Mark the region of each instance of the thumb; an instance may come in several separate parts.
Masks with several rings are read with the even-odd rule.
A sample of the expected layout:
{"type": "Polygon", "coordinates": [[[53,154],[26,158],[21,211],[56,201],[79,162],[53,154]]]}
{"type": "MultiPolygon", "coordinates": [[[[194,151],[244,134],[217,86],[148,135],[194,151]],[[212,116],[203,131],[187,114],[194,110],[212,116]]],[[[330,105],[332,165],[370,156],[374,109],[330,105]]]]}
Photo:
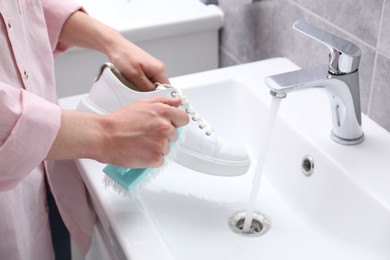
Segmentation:
{"type": "Polygon", "coordinates": [[[155,86],[145,75],[141,75],[140,77],[135,77],[132,79],[132,83],[136,85],[138,87],[143,91],[151,91],[155,90],[156,87],[155,86]]]}
{"type": "Polygon", "coordinates": [[[163,96],[157,96],[146,100],[151,103],[162,103],[171,106],[177,107],[181,105],[182,101],[182,99],[180,98],[175,98],[163,96]]]}

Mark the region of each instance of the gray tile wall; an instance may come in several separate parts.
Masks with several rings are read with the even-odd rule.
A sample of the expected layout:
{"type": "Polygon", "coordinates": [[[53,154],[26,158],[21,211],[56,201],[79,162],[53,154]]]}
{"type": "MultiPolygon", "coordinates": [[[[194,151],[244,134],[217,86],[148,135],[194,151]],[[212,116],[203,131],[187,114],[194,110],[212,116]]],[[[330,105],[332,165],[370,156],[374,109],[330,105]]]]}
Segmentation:
{"type": "Polygon", "coordinates": [[[226,7],[221,7],[225,14],[225,26],[221,33],[221,43],[220,47],[221,61],[221,67],[229,66],[274,57],[287,57],[301,67],[311,66],[328,62],[328,49],[323,45],[292,29],[292,24],[299,19],[303,19],[323,29],[357,44],[362,49],[362,58],[359,72],[361,87],[362,111],[390,132],[390,0],[275,0],[262,0],[249,5],[226,7]]]}

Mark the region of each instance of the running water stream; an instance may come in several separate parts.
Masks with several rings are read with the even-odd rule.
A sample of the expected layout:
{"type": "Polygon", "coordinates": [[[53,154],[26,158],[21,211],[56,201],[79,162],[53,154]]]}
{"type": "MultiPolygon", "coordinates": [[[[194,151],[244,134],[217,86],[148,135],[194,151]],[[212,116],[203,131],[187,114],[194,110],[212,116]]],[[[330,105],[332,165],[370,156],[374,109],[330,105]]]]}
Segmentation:
{"type": "Polygon", "coordinates": [[[253,219],[253,214],[257,196],[261,185],[261,181],[263,173],[263,169],[265,164],[269,147],[273,129],[278,111],[280,106],[281,98],[272,97],[268,115],[264,123],[264,133],[263,133],[261,145],[259,153],[258,152],[257,163],[253,175],[252,188],[248,205],[245,219],[243,229],[242,228],[243,233],[249,233],[253,219]]]}

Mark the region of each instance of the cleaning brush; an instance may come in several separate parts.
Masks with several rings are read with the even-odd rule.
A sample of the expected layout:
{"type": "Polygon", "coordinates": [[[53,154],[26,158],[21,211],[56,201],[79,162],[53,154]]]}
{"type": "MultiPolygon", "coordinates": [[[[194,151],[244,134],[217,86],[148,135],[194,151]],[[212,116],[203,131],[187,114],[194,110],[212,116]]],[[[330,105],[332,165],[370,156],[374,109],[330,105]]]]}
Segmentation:
{"type": "Polygon", "coordinates": [[[173,160],[174,160],[177,149],[177,143],[183,141],[184,136],[182,128],[178,128],[178,140],[170,143],[170,150],[169,155],[165,156],[165,160],[164,164],[160,167],[156,168],[124,168],[109,164],[102,170],[105,174],[104,181],[105,187],[110,187],[114,189],[117,193],[128,197],[132,197],[133,195],[137,194],[138,190],[142,188],[160,173],[164,170],[167,165],[173,160]]]}

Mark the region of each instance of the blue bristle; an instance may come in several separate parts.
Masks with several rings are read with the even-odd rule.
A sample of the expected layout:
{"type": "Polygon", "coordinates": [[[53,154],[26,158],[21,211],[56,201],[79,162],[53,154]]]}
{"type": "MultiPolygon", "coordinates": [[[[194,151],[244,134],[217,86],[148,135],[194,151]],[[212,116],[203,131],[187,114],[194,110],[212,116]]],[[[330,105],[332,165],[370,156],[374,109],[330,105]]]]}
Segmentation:
{"type": "Polygon", "coordinates": [[[107,165],[103,170],[105,174],[111,178],[111,179],[123,189],[129,192],[133,190],[149,175],[152,170],[151,168],[129,168],[127,169],[123,168],[113,165],[107,165]]]}

